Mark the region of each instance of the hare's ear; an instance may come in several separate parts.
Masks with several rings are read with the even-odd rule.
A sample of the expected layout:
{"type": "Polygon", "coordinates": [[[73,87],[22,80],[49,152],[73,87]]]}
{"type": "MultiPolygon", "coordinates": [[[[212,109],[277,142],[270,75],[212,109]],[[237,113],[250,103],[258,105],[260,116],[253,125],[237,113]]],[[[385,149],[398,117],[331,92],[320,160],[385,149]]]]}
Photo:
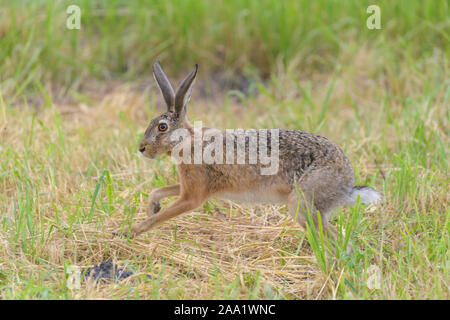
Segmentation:
{"type": "Polygon", "coordinates": [[[194,69],[183,81],[179,87],[176,93],[175,100],[175,112],[179,118],[184,118],[186,111],[186,106],[189,101],[194,82],[197,74],[198,68],[198,64],[196,64],[194,69]]]}
{"type": "Polygon", "coordinates": [[[173,112],[174,111],[175,101],[175,96],[174,91],[170,83],[167,78],[162,69],[159,61],[156,61],[153,65],[153,71],[154,77],[157,82],[166,103],[169,111],[173,112]]]}

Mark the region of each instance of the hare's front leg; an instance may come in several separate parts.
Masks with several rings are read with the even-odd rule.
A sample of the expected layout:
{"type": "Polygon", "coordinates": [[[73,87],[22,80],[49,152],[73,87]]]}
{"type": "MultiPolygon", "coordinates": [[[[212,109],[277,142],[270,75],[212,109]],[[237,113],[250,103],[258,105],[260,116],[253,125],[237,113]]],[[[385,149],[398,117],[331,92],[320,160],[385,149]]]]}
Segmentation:
{"type": "Polygon", "coordinates": [[[171,196],[175,196],[180,194],[180,186],[181,185],[177,184],[176,185],[172,185],[159,188],[152,191],[149,196],[149,205],[147,209],[147,216],[151,216],[159,212],[161,208],[160,205],[159,201],[163,198],[171,196]]]}
{"type": "Polygon", "coordinates": [[[130,237],[134,237],[149,230],[151,228],[167,220],[177,216],[183,213],[194,209],[201,205],[206,198],[193,197],[188,194],[183,195],[171,205],[165,208],[161,211],[155,215],[151,216],[139,224],[132,226],[131,230],[130,237]]]}

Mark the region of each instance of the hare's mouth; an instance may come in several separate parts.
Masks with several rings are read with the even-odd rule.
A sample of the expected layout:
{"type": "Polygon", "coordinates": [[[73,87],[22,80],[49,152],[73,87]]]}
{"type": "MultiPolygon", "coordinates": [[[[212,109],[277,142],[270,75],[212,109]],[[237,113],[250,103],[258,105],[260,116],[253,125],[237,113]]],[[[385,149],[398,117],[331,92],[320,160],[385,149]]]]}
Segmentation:
{"type": "Polygon", "coordinates": [[[142,155],[147,158],[151,159],[155,159],[157,156],[157,154],[155,153],[151,153],[147,151],[145,152],[143,152],[142,155]]]}
{"type": "Polygon", "coordinates": [[[148,146],[142,146],[144,147],[139,147],[139,151],[143,156],[147,158],[154,159],[156,157],[156,153],[149,150],[148,146]]]}

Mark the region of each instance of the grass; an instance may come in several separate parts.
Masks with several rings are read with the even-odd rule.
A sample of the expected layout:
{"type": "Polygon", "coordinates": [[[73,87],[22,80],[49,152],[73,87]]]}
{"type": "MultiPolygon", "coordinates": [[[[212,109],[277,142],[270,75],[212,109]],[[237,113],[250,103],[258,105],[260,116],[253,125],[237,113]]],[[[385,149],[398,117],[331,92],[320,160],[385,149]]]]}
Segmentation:
{"type": "Polygon", "coordinates": [[[76,1],[82,8],[82,30],[73,32],[63,28],[66,2],[34,1],[0,2],[0,235],[0,298],[5,299],[62,299],[95,298],[130,299],[224,299],[448,299],[449,259],[448,155],[449,117],[448,3],[441,1],[396,1],[394,5],[380,2],[383,29],[370,31],[365,27],[366,5],[358,1],[287,1],[284,5],[277,1],[217,1],[162,1],[141,1],[126,5],[119,1],[98,2],[76,1]],[[326,260],[320,230],[302,230],[289,219],[284,206],[246,206],[236,203],[211,200],[193,212],[170,221],[134,240],[112,238],[111,231],[143,218],[148,195],[151,189],[177,181],[176,167],[166,156],[150,162],[137,154],[137,145],[150,118],[159,113],[162,100],[150,77],[150,64],[159,56],[171,75],[178,76],[198,61],[202,77],[197,82],[189,109],[190,119],[221,128],[261,128],[280,127],[310,130],[328,137],[342,146],[354,165],[357,183],[370,185],[384,192],[385,200],[381,205],[339,209],[333,222],[346,236],[338,240],[336,260],[326,260]],[[84,282],[79,289],[67,286],[71,267],[90,266],[110,258],[137,273],[134,281],[100,285],[84,282]],[[252,85],[260,94],[216,91],[211,98],[198,93],[208,85],[207,75],[229,70],[239,74],[260,74],[252,85]],[[343,253],[347,240],[355,245],[354,253],[343,253]]]}

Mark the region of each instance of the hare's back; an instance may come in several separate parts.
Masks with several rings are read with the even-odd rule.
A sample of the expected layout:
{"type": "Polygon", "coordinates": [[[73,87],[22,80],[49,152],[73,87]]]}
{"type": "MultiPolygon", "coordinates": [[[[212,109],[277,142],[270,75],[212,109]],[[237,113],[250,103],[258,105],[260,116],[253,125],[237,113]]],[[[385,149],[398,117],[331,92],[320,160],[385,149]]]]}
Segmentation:
{"type": "Polygon", "coordinates": [[[280,170],[286,175],[292,177],[296,180],[307,170],[311,170],[315,168],[326,167],[332,168],[344,175],[353,176],[353,169],[347,157],[341,148],[327,138],[314,133],[300,130],[290,130],[280,129],[279,137],[280,170]]]}

